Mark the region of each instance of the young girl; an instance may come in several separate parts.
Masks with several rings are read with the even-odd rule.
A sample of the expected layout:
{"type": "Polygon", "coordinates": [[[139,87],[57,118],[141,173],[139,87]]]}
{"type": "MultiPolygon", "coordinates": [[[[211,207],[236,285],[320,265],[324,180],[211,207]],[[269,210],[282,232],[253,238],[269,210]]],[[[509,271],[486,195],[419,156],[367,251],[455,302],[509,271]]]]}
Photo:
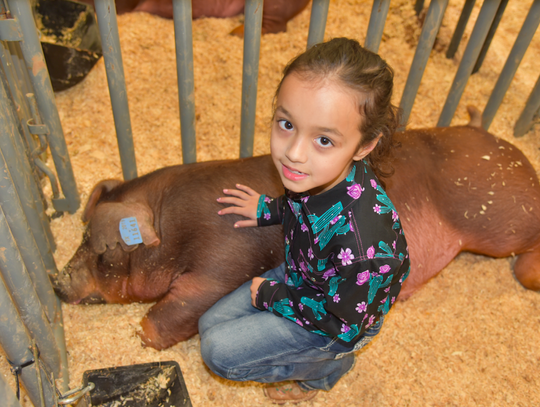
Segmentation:
{"type": "Polygon", "coordinates": [[[249,219],[236,222],[235,227],[261,226],[283,223],[285,237],[285,263],[248,282],[216,303],[199,321],[202,357],[212,371],[224,378],[240,381],[251,380],[266,383],[283,382],[266,388],[264,393],[278,403],[297,402],[313,398],[319,389],[330,390],[353,365],[355,351],[363,347],[380,331],[385,315],[396,299],[409,269],[407,245],[396,210],[382,186],[379,177],[390,175],[381,169],[392,147],[392,136],[398,123],[397,110],[391,103],[393,71],[379,56],[363,48],[354,40],[339,38],[313,47],[290,62],[276,91],[271,139],[271,154],[287,193],[276,199],[259,194],[247,186],[237,185],[235,190],[223,190],[227,197],[218,198],[219,202],[232,205],[220,211],[219,215],[238,214],[249,219]]]}

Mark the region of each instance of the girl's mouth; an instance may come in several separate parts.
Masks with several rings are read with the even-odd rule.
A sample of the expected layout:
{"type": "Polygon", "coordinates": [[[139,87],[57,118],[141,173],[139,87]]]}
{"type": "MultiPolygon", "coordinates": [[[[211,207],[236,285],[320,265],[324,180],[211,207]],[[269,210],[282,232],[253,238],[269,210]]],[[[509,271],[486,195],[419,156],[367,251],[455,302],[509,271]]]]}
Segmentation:
{"type": "Polygon", "coordinates": [[[292,181],[297,181],[302,180],[308,177],[308,175],[304,173],[294,170],[282,164],[282,168],[284,177],[292,181]]]}

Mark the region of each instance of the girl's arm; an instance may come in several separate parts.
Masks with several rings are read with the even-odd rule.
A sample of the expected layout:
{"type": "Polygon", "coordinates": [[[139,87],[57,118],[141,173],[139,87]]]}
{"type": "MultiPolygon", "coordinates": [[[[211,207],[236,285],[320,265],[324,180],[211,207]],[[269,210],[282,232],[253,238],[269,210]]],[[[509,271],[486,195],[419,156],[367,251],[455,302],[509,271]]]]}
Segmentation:
{"type": "Polygon", "coordinates": [[[240,184],[236,184],[237,189],[224,189],[223,193],[231,196],[224,197],[220,197],[216,200],[221,203],[233,205],[218,211],[218,215],[233,214],[241,215],[249,219],[239,221],[234,224],[234,228],[245,227],[252,227],[257,226],[257,211],[260,194],[248,187],[240,184]]]}

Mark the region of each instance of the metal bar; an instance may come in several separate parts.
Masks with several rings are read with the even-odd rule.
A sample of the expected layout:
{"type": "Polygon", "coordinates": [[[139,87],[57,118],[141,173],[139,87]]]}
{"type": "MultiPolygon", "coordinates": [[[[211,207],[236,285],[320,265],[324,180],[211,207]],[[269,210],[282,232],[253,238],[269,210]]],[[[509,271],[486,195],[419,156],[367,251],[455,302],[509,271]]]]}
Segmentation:
{"type": "MultiPolygon", "coordinates": [[[[48,273],[57,273],[57,268],[52,253],[52,248],[43,223],[44,212],[38,190],[33,178],[30,164],[24,152],[24,148],[22,138],[18,132],[19,129],[17,121],[13,112],[11,101],[8,96],[8,91],[2,75],[0,75],[0,105],[4,107],[0,112],[0,149],[3,153],[14,182],[26,218],[32,232],[40,254],[46,269],[48,273]]],[[[47,221],[46,226],[49,226],[47,221]]]]}
{"type": "Polygon", "coordinates": [[[472,74],[476,73],[480,68],[484,60],[490,45],[497,29],[505,9],[508,3],[508,0],[502,0],[499,6],[496,14],[489,31],[483,46],[481,50],[475,65],[473,69],[472,74]]]}
{"type": "Polygon", "coordinates": [[[103,54],[106,69],[109,91],[113,113],[118,144],[123,175],[125,180],[129,180],[137,177],[137,170],[127,94],[119,37],[115,4],[113,0],[95,0],[94,4],[101,38],[103,54]]]}
{"type": "Polygon", "coordinates": [[[374,0],[373,3],[368,29],[365,41],[364,47],[373,52],[377,53],[379,48],[388,11],[389,10],[390,0],[374,0]]]}
{"type": "Polygon", "coordinates": [[[194,77],[193,64],[192,18],[192,7],[191,0],[173,0],[173,9],[176,53],[179,102],[183,164],[196,162],[196,140],[195,117],[194,77]]]}
{"type": "Polygon", "coordinates": [[[466,0],[464,5],[459,19],[454,32],[450,43],[446,53],[446,58],[453,58],[458,48],[473,8],[477,0],[466,0]]]}
{"type": "Polygon", "coordinates": [[[9,0],[8,2],[11,14],[19,21],[24,38],[20,44],[30,78],[42,117],[50,132],[49,137],[50,149],[66,201],[66,207],[57,210],[66,210],[74,214],[80,205],[80,200],[60,120],[55,101],[54,94],[48,73],[47,68],[33,17],[30,0],[9,0]]]}
{"type": "Polygon", "coordinates": [[[522,59],[540,23],[540,0],[535,0],[530,9],[500,75],[487,103],[482,115],[482,125],[485,130],[488,130],[501,103],[508,89],[522,59]]]}
{"type": "Polygon", "coordinates": [[[63,320],[62,306],[61,302],[59,298],[55,296],[56,304],[56,308],[57,312],[53,321],[52,322],[52,327],[53,331],[60,354],[60,380],[59,386],[63,394],[69,390],[69,383],[70,379],[68,367],[67,351],[66,347],[65,334],[63,320]]]}
{"type": "Polygon", "coordinates": [[[240,149],[240,158],[249,157],[253,155],[254,134],[255,128],[256,105],[260,47],[262,23],[263,0],[246,0],[245,5],[245,24],[244,41],[243,64],[242,95],[241,120],[240,149]]]}
{"type": "Polygon", "coordinates": [[[501,0],[484,1],[465,51],[444,106],[438,122],[437,127],[449,126],[472,71],[473,67],[477,60],[480,51],[496,13],[501,0]]]}
{"type": "Polygon", "coordinates": [[[16,305],[20,315],[29,331],[35,339],[38,347],[42,352],[41,356],[54,373],[57,378],[60,374],[60,360],[59,351],[55,341],[51,326],[40,302],[33,283],[25,266],[20,250],[16,243],[7,221],[5,213],[0,207],[0,247],[2,247],[2,256],[0,256],[0,271],[2,274],[4,282],[10,293],[12,298],[16,305]]]}
{"type": "Polygon", "coordinates": [[[448,4],[448,0],[432,0],[430,4],[415,53],[401,100],[400,105],[402,109],[402,126],[405,127],[410,115],[419,86],[439,29],[441,25],[444,14],[448,4]]]}
{"type": "Polygon", "coordinates": [[[531,129],[535,115],[540,115],[540,77],[539,77],[531,93],[521,114],[514,127],[514,137],[520,137],[524,135],[531,129]]]}
{"type": "Polygon", "coordinates": [[[21,405],[15,394],[11,388],[6,381],[3,375],[0,375],[0,394],[3,395],[5,404],[6,407],[21,407],[21,405]]]}
{"type": "Polygon", "coordinates": [[[423,10],[424,4],[424,0],[416,0],[414,8],[416,14],[419,15],[422,10],[423,10]]]}
{"type": "Polygon", "coordinates": [[[312,5],[310,20],[309,31],[307,45],[307,49],[316,44],[324,41],[324,35],[325,31],[330,0],[313,0],[312,5]]]}

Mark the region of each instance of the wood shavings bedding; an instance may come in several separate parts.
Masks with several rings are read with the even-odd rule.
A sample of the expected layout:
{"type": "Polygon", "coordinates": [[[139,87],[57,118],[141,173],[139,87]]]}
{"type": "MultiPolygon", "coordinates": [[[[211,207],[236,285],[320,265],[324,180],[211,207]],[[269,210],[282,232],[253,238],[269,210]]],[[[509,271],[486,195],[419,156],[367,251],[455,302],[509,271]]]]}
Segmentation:
{"type": "MultiPolygon", "coordinates": [[[[322,393],[305,405],[360,406],[528,406],[540,404],[540,341],[536,340],[540,324],[540,294],[524,290],[511,274],[512,259],[495,259],[463,253],[416,295],[405,302],[397,303],[386,319],[382,333],[359,354],[354,368],[329,392],[322,393]]],[[[212,375],[200,359],[198,336],[160,352],[142,347],[136,332],[149,304],[72,306],[63,306],[72,389],[82,383],[83,371],[116,366],[170,360],[179,362],[194,406],[271,406],[262,393],[260,384],[231,382],[212,375]]],[[[118,18],[139,175],[182,161],[172,21],[141,13],[131,13],[118,18]]],[[[202,19],[193,22],[197,155],[199,161],[238,157],[239,145],[243,41],[227,34],[242,21],[242,17],[227,19],[202,19]]],[[[104,66],[101,60],[81,84],[56,96],[74,170],[83,204],[95,183],[104,178],[122,178],[104,66]]],[[[431,55],[409,121],[409,127],[435,127],[481,5],[476,3],[462,42],[454,59],[446,59],[445,53],[465,0],[452,0],[448,6],[434,51],[431,55]]],[[[310,7],[288,23],[288,32],[262,37],[254,155],[269,153],[269,131],[272,98],[285,64],[306,47],[310,7]]],[[[532,1],[509,2],[480,72],[469,79],[452,124],[466,124],[469,120],[464,106],[471,104],[483,110],[532,1]]],[[[537,57],[540,53],[540,33],[536,33],[489,131],[519,146],[535,167],[540,170],[540,131],[537,126],[522,138],[513,139],[513,127],[537,78],[537,57]]],[[[394,103],[399,104],[421,29],[413,10],[414,0],[392,1],[379,52],[394,67],[396,89],[394,103]]],[[[366,0],[335,0],[330,3],[325,39],[346,35],[364,42],[372,4],[366,0]]],[[[58,246],[56,261],[61,268],[76,250],[82,236],[81,209],[75,215],[66,215],[51,222],[58,246]]],[[[0,356],[0,371],[8,381],[12,381],[4,356],[0,356]]],[[[31,405],[26,395],[23,406],[31,405]]]]}

